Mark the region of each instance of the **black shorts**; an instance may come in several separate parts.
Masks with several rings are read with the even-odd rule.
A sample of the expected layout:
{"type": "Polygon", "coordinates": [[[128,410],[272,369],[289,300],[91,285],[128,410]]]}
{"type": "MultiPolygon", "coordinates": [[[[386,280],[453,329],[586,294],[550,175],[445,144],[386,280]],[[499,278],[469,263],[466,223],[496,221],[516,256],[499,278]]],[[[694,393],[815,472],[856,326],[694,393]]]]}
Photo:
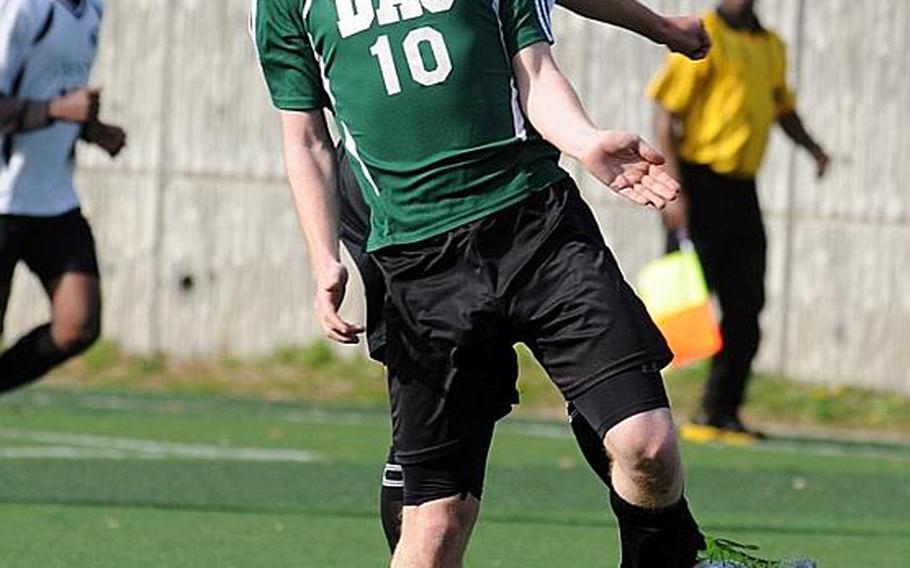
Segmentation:
{"type": "Polygon", "coordinates": [[[338,162],[338,180],[341,197],[340,210],[340,235],[342,242],[354,261],[364,284],[366,299],[366,313],[367,343],[371,358],[380,362],[384,362],[385,336],[385,325],[383,319],[383,307],[385,302],[386,290],[381,272],[366,251],[366,246],[370,225],[370,209],[364,198],[350,165],[350,161],[345,151],[339,147],[336,151],[338,162]]]}
{"type": "Polygon", "coordinates": [[[20,259],[40,280],[46,288],[57,278],[66,273],[81,273],[99,277],[99,271],[92,231],[80,210],[76,209],[62,215],[50,217],[41,217],[10,215],[0,215],[0,287],[9,287],[15,268],[20,259]]]}
{"type": "Polygon", "coordinates": [[[400,464],[417,463],[458,451],[460,442],[481,431],[509,411],[517,370],[513,345],[524,341],[568,401],[575,401],[602,383],[631,373],[642,379],[622,381],[623,396],[608,397],[603,403],[578,405],[588,422],[602,432],[625,418],[648,409],[667,406],[662,382],[650,379],[673,358],[664,339],[623,277],[590,211],[571,180],[566,180],[509,208],[439,236],[413,244],[383,248],[371,255],[384,274],[388,291],[386,315],[386,361],[389,371],[393,426],[393,444],[400,464]]]}

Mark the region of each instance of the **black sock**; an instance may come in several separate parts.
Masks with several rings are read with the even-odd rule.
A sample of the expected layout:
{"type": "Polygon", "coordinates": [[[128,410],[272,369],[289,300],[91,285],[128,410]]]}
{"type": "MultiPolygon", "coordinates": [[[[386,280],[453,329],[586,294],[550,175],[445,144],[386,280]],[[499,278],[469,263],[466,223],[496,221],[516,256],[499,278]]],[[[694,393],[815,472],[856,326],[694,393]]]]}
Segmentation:
{"type": "Polygon", "coordinates": [[[51,326],[47,324],[33,330],[23,337],[14,345],[0,355],[0,393],[5,393],[33,382],[70,357],[68,353],[61,350],[54,344],[51,332],[51,326]]]}
{"type": "Polygon", "coordinates": [[[605,449],[603,441],[599,434],[594,430],[583,416],[570,403],[568,410],[571,428],[577,444],[589,466],[608,488],[612,487],[611,483],[610,460],[605,449]]]}
{"type": "Polygon", "coordinates": [[[390,551],[394,552],[400,538],[401,528],[401,518],[403,503],[403,479],[401,467],[394,460],[390,452],[389,460],[384,469],[380,497],[380,515],[383,529],[390,551]]]}
{"type": "Polygon", "coordinates": [[[695,564],[698,551],[705,549],[705,541],[684,497],[674,505],[659,509],[646,509],[630,504],[613,492],[611,496],[611,505],[619,523],[622,550],[621,555],[621,568],[692,568],[695,564]]]}

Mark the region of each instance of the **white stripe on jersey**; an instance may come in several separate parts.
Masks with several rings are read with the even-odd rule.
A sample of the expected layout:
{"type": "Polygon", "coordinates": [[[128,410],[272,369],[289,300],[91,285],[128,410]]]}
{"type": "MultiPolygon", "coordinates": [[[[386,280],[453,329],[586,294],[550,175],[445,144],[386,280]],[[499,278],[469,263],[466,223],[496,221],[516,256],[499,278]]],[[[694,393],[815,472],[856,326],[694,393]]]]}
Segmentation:
{"type": "Polygon", "coordinates": [[[548,41],[552,43],[554,40],[551,29],[549,17],[550,17],[550,11],[555,2],[551,3],[550,0],[535,0],[535,7],[539,23],[546,36],[548,41]]]}
{"type": "Polygon", "coordinates": [[[380,192],[378,187],[371,175],[367,166],[359,155],[356,143],[347,126],[344,122],[337,120],[337,124],[341,127],[343,136],[344,147],[358,163],[365,178],[370,185],[376,195],[379,196],[380,192]]]}
{"type": "MultiPolygon", "coordinates": [[[[345,149],[358,164],[364,177],[371,187],[376,196],[380,196],[380,191],[367,166],[359,154],[356,142],[350,132],[346,124],[336,118],[336,123],[340,128],[345,149]]],[[[305,20],[312,5],[312,0],[306,0],[303,11],[304,27],[314,56],[319,66],[320,74],[324,89],[330,100],[333,108],[337,106],[335,97],[331,89],[331,85],[326,72],[325,62],[319,53],[313,48],[314,44],[313,38],[306,26],[305,20]]]]}
{"type": "MultiPolygon", "coordinates": [[[[524,115],[520,105],[519,95],[513,75],[510,79],[511,103],[511,110],[513,118],[513,125],[515,137],[521,140],[527,140],[527,130],[524,115]]],[[[502,23],[500,17],[500,0],[492,0],[491,6],[497,19],[500,33],[500,37],[504,55],[508,53],[505,41],[502,23]]]]}

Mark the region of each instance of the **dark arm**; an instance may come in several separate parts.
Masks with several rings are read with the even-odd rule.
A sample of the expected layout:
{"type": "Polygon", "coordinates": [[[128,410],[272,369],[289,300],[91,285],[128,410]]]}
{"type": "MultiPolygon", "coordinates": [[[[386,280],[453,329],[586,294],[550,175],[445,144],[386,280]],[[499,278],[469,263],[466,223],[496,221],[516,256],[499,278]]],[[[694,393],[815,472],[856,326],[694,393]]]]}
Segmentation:
{"type": "Polygon", "coordinates": [[[32,131],[47,127],[56,120],[79,123],[93,122],[97,117],[100,101],[100,92],[96,89],[83,89],[75,90],[48,101],[39,101],[0,95],[0,135],[4,136],[32,131]]]}
{"type": "Polygon", "coordinates": [[[658,44],[665,45],[672,51],[681,53],[692,59],[700,59],[706,56],[711,44],[700,18],[692,16],[688,17],[665,17],[654,12],[646,6],[636,0],[557,0],[561,6],[581,16],[620,27],[643,36],[658,44]]]}
{"type": "Polygon", "coordinates": [[[807,150],[816,161],[818,177],[823,177],[827,171],[830,162],[830,158],[824,150],[807,131],[800,116],[796,111],[792,111],[783,115],[778,118],[778,122],[786,134],[793,142],[807,150]]]}
{"type": "Polygon", "coordinates": [[[0,95],[0,136],[6,136],[45,128],[53,122],[49,110],[49,102],[20,99],[0,95]]]}

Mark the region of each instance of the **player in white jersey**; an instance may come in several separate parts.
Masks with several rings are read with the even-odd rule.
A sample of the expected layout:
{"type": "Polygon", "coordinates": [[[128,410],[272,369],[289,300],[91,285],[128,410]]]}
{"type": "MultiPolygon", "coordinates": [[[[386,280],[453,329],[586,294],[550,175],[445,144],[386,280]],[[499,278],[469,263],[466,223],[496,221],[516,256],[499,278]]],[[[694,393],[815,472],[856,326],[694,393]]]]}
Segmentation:
{"type": "Polygon", "coordinates": [[[37,380],[55,366],[88,348],[99,336],[101,307],[99,275],[92,232],[80,210],[73,183],[75,144],[80,139],[101,147],[115,157],[126,143],[123,129],[99,122],[100,91],[86,88],[95,57],[103,11],[101,0],[0,0],[0,226],[0,324],[5,311],[15,268],[20,260],[39,278],[51,302],[52,321],[31,331],[0,355],[0,394],[37,380]]]}

